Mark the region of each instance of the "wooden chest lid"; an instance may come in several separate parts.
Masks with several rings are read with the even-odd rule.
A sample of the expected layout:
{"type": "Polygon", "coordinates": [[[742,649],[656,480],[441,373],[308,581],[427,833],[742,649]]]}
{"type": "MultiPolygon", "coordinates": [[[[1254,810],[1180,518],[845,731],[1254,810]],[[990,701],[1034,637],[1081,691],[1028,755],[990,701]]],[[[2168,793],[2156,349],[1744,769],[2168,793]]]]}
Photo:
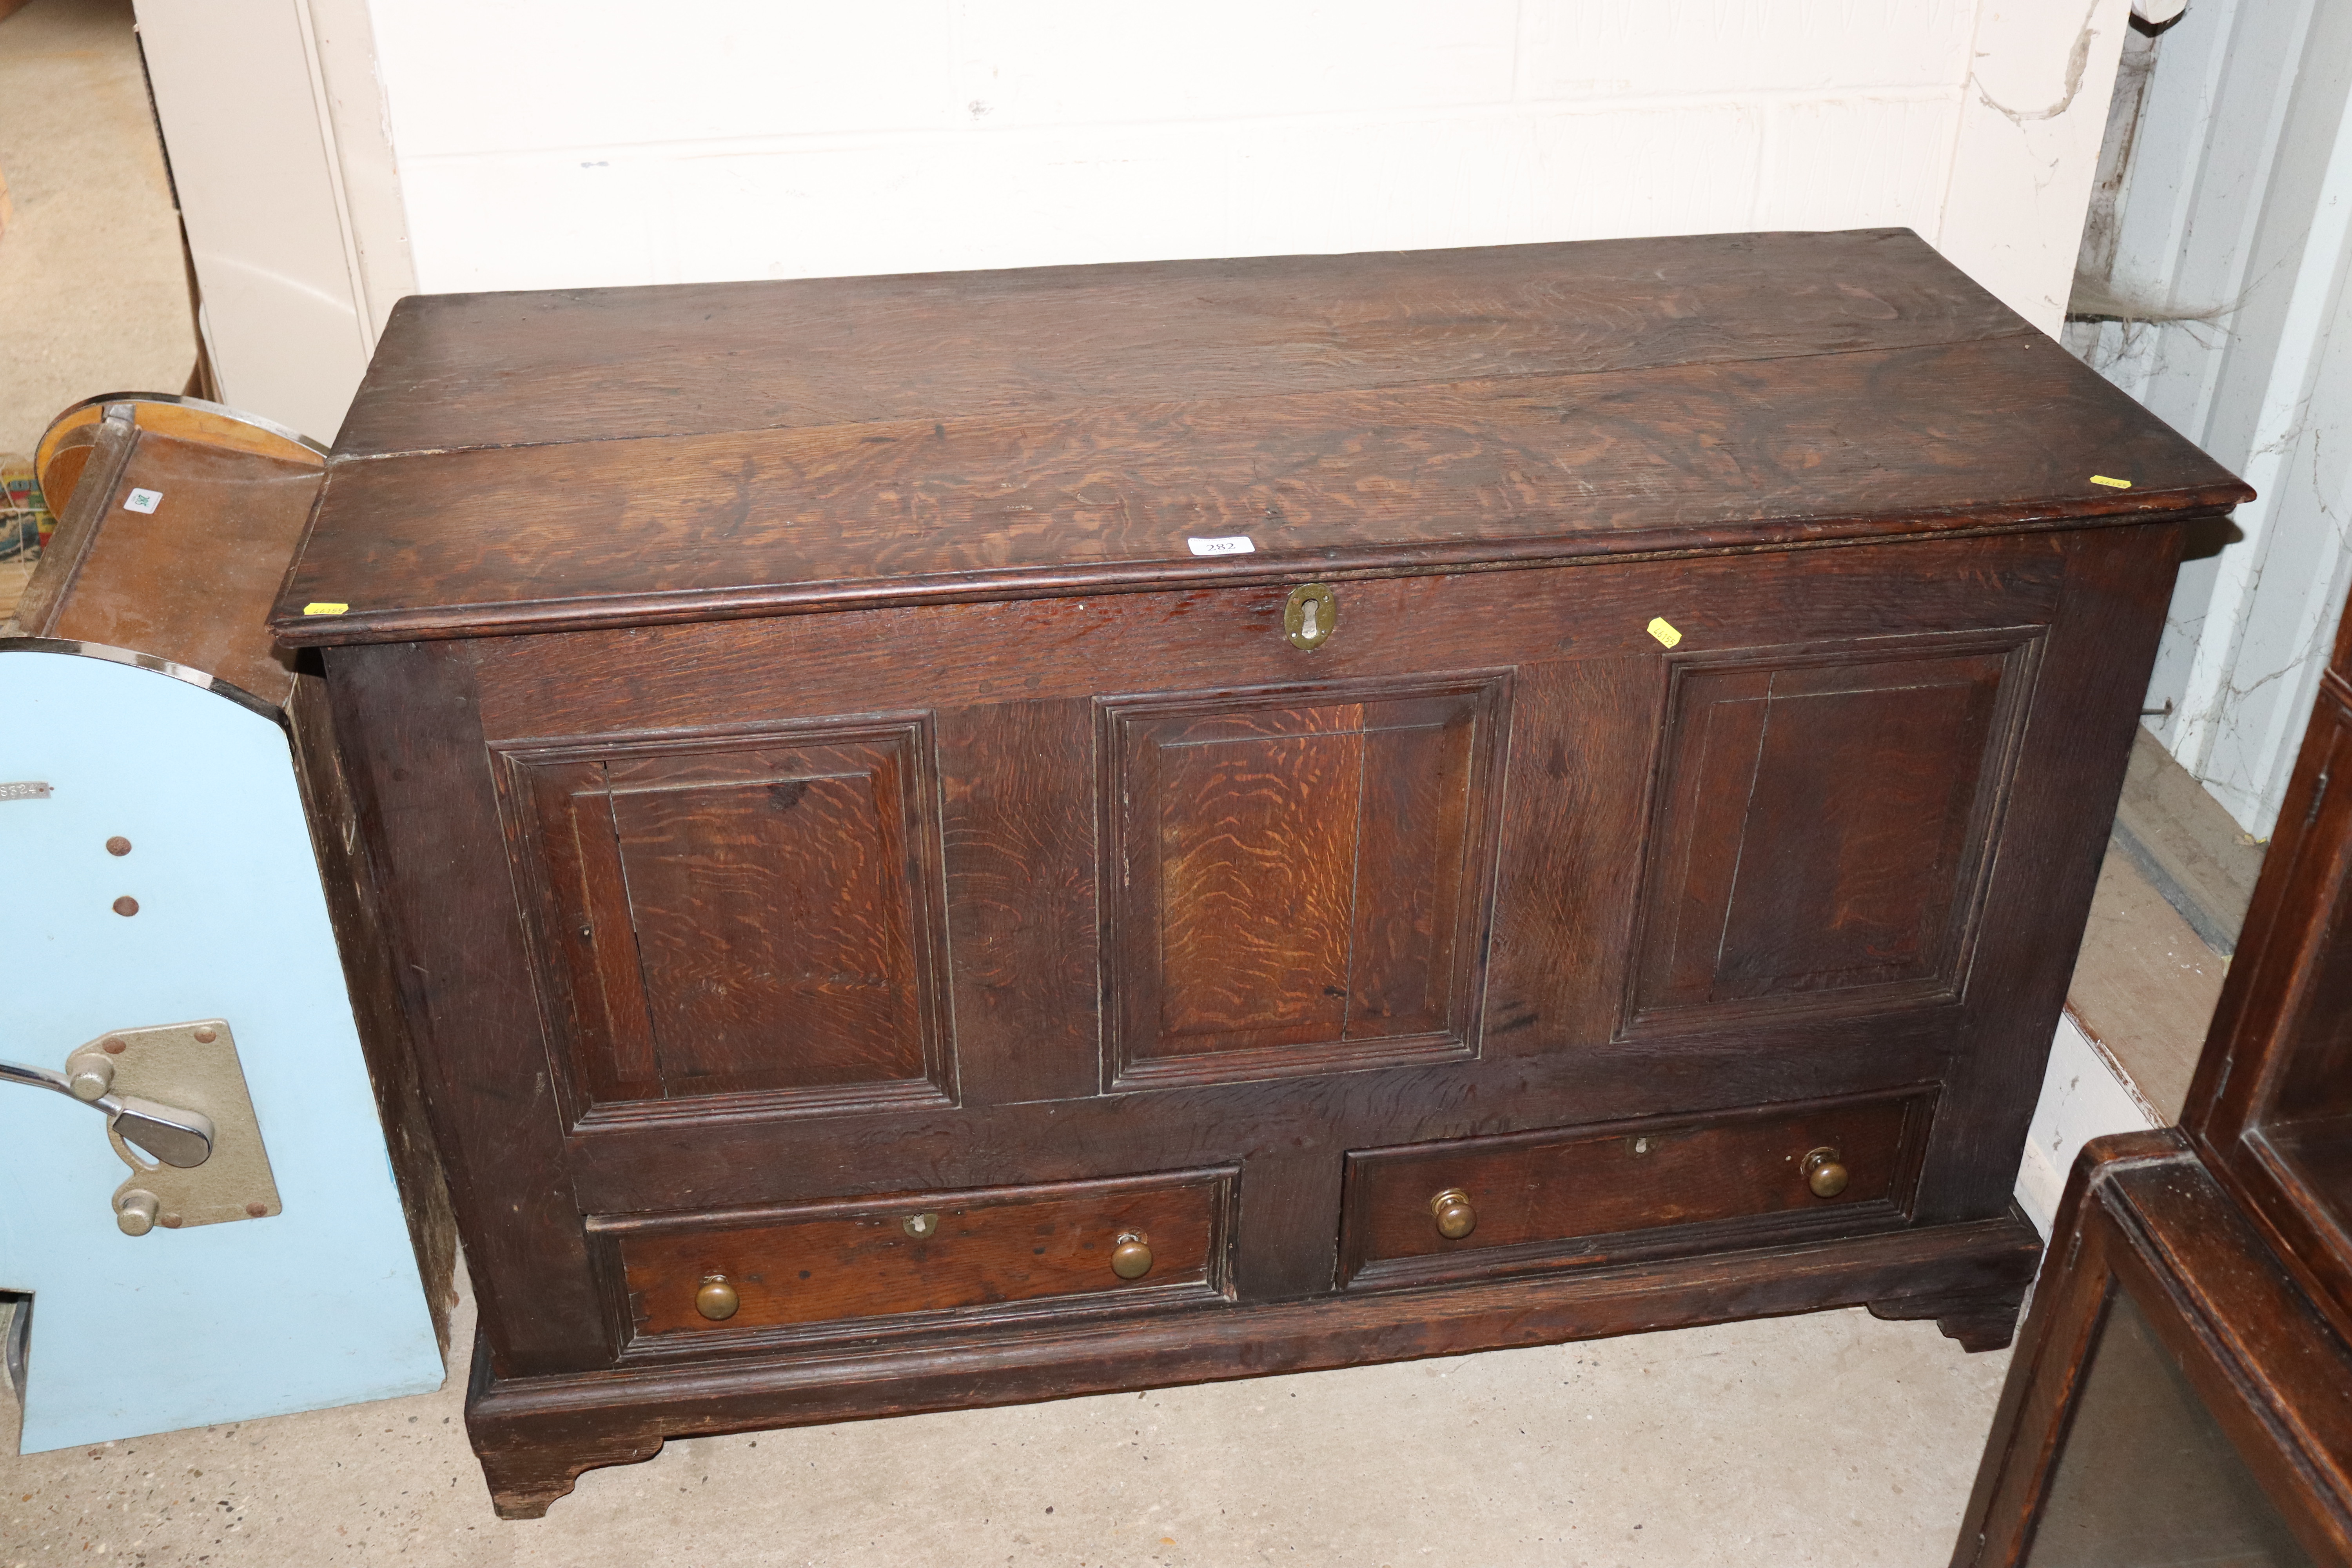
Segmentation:
{"type": "Polygon", "coordinates": [[[1960,531],[2068,527],[2226,509],[2252,491],[1903,230],[1676,237],[1436,251],[1183,261],[873,278],[416,297],[397,306],[330,459],[320,502],[270,623],[288,644],[399,641],[950,600],[1223,584],[1960,531]],[[1190,541],[1238,538],[1250,553],[1198,554],[1190,541]]]}

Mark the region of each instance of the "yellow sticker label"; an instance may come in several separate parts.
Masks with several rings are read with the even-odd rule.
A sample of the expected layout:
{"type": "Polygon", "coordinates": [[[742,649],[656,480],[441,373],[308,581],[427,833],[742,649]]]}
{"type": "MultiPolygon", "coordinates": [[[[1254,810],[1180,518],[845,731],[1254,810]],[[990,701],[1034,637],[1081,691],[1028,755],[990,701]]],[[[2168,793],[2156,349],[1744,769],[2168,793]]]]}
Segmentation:
{"type": "Polygon", "coordinates": [[[340,602],[314,602],[305,605],[302,613],[307,616],[338,616],[347,613],[350,605],[340,602]]]}
{"type": "Polygon", "coordinates": [[[2132,482],[2127,479],[2112,478],[2095,474],[2090,477],[2090,482],[2107,487],[2118,489],[2132,489],[2132,482]]]}
{"type": "Polygon", "coordinates": [[[1647,624],[1646,631],[1667,648],[1675,647],[1683,638],[1683,634],[1663,617],[1656,617],[1647,624]]]}

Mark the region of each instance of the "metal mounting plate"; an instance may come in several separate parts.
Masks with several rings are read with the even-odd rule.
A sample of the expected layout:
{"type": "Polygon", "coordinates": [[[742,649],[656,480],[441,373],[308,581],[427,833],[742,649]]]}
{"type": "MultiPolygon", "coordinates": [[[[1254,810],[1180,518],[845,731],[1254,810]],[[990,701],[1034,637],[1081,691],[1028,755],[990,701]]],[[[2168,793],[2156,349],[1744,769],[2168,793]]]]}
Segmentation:
{"type": "Polygon", "coordinates": [[[216,1018],[110,1032],[72,1053],[105,1052],[115,1064],[114,1090],[204,1112],[215,1127],[214,1152],[203,1164],[185,1170],[156,1163],[110,1131],[110,1142],[132,1173],[114,1193],[117,1207],[128,1193],[144,1190],[158,1199],[159,1226],[167,1230],[278,1215],[283,1209],[230,1028],[226,1021],[216,1018]],[[120,1052],[107,1047],[121,1041],[120,1052]]]}

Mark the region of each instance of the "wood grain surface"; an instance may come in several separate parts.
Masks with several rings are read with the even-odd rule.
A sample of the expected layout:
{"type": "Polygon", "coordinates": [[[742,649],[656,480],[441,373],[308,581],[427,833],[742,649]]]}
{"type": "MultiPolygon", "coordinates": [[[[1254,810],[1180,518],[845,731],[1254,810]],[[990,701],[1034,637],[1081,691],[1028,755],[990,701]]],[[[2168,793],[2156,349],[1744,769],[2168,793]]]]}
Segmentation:
{"type": "Polygon", "coordinates": [[[289,643],[343,642],[770,614],[832,606],[1406,570],[1969,529],[2039,527],[2229,506],[2248,492],[2226,472],[1900,232],[1626,242],[1611,246],[1262,260],[406,301],[392,324],[271,625],[289,643]],[[1189,538],[1249,535],[1254,553],[1196,558],[1189,538]],[[313,601],[350,605],[332,617],[302,614],[313,601]]]}
{"type": "Polygon", "coordinates": [[[2026,626],[2006,631],[1693,655],[1675,661],[1634,994],[1629,998],[1629,1026],[1654,1026],[1662,1016],[1733,1022],[1775,1006],[1886,1005],[1888,987],[1926,1002],[1955,993],[1972,931],[1991,833],[2006,802],[2019,729],[2030,704],[2040,633],[2026,626]]]}
{"type": "MultiPolygon", "coordinates": [[[[1951,1559],[1954,1568],[2011,1568],[2059,1559],[2038,1549],[2083,1540],[2083,1516],[2058,1527],[2052,1503],[2062,1459],[2102,1475],[2129,1524],[2115,1531],[2130,1561],[2352,1562],[2352,1357],[2297,1280],[2176,1129],[2094,1140],[2053,1223],[2053,1264],[2036,1288],[1951,1559]],[[2243,1467],[2252,1495],[2228,1511],[2171,1506],[2177,1500],[2147,1495],[2148,1476],[2180,1451],[2185,1416],[2208,1429],[2243,1467]],[[2078,1420],[2101,1373],[2100,1352],[2117,1319],[2118,1296],[2137,1308],[2132,1329],[2168,1363],[2170,1392],[2140,1384],[2136,1423],[2078,1420]],[[2265,1502],[2306,1556],[2298,1558],[2268,1530],[2242,1528],[2265,1502]],[[2142,1440],[2166,1444],[2153,1453],[2132,1451],[2142,1440]]],[[[2210,1504],[2216,1457],[2191,1447],[2184,1479],[2210,1504]]],[[[2134,1379],[2099,1393],[2131,1399],[2134,1379]]]]}
{"type": "Polygon", "coordinates": [[[2195,1075],[2181,1121],[2206,1162],[2348,1342],[2352,1342],[2352,616],[2339,626],[2334,658],[2323,678],[2247,918],[2195,1075]]]}
{"type": "Polygon", "coordinates": [[[1442,1258],[1469,1274],[1499,1250],[1581,1240],[1584,1262],[1608,1259],[1612,1234],[1843,1209],[1858,1220],[1865,1210],[1906,1207],[1933,1096],[1915,1094],[1802,1107],[1778,1107],[1699,1121],[1651,1121],[1349,1153],[1341,1248],[1346,1277],[1359,1280],[1369,1267],[1393,1260],[1442,1258]],[[1830,1148],[1850,1173],[1846,1190],[1826,1200],[1811,1194],[1801,1163],[1811,1151],[1830,1148]],[[1438,1232],[1432,1199],[1456,1189],[1465,1194],[1476,1217],[1474,1230],[1455,1240],[1438,1232]]]}
{"type": "Polygon", "coordinates": [[[1118,890],[1104,910],[1116,1080],[1162,1083],[1271,1076],[1455,1056],[1467,1049],[1476,970],[1473,950],[1493,879],[1498,735],[1507,721],[1506,680],[1385,681],[1377,694],[1343,688],[1110,700],[1103,703],[1105,885],[1118,890]]]}
{"type": "MultiPolygon", "coordinates": [[[[25,635],[89,642],[165,658],[207,673],[277,707],[290,701],[295,679],[292,656],[276,643],[266,624],[273,598],[320,488],[320,459],[297,447],[295,457],[242,449],[200,429],[177,436],[120,420],[100,420],[86,488],[78,485],[17,610],[25,635]],[[152,513],[129,510],[124,503],[134,488],[161,495],[152,513]]],[[[244,429],[230,420],[213,423],[232,437],[244,429]]]]}
{"type": "Polygon", "coordinates": [[[327,655],[428,1108],[484,1295],[484,1353],[468,1418],[502,1509],[541,1508],[583,1466],[646,1455],[665,1436],[1412,1355],[1859,1302],[1987,1348],[2005,1342],[2036,1247],[2008,1197],[2189,520],[2215,514],[2245,489],[1903,234],[1884,231],[449,299],[404,304],[355,411],[277,624],[327,655]],[[1102,1288],[1098,1230],[1149,1190],[1172,1271],[1102,1288]],[[1286,597],[1310,582],[1333,590],[1337,628],[1311,652],[1285,636],[1286,597]],[[1483,1194],[1481,1227],[1461,1245],[1435,1239],[1426,1203],[1438,1184],[1483,1194]],[[706,1271],[740,1277],[741,1321],[700,1320],[692,1291],[706,1271]],[[1846,1157],[1850,1192],[1818,1199],[1793,1167],[1822,1144],[1846,1157]],[[934,1241],[896,1230],[913,1194],[955,1224],[934,1241]],[[1235,532],[1254,552],[1196,557],[1188,538],[1235,532]]]}
{"type": "Polygon", "coordinates": [[[734,1334],[780,1325],[855,1321],[899,1314],[975,1309],[1088,1293],[1214,1298],[1224,1282],[1230,1175],[1197,1173],[1181,1176],[964,1193],[896,1194],[889,1202],[840,1205],[727,1224],[698,1222],[680,1226],[636,1226],[618,1232],[617,1242],[635,1336],[734,1334]],[[722,1275],[739,1292],[740,1309],[723,1322],[705,1318],[694,1304],[701,1283],[722,1275]],[[1129,1281],[1113,1272],[1110,1254],[1127,1234],[1141,1237],[1152,1255],[1148,1273],[1129,1281]],[[905,1222],[919,1215],[929,1225],[922,1236],[908,1235],[905,1222]]]}
{"type": "Polygon", "coordinates": [[[1005,1330],[991,1322],[951,1337],[815,1354],[784,1353],[526,1379],[495,1373],[486,1346],[478,1347],[467,1406],[467,1429],[502,1518],[538,1518],[588,1468],[645,1459],[666,1438],[1165,1386],[1573,1340],[1869,1302],[1916,1290],[2006,1297],[2012,1311],[2042,1257],[2032,1226],[2014,1212],[1977,1223],[1530,1277],[1247,1306],[1212,1305],[1131,1319],[1077,1316],[1005,1330]]]}

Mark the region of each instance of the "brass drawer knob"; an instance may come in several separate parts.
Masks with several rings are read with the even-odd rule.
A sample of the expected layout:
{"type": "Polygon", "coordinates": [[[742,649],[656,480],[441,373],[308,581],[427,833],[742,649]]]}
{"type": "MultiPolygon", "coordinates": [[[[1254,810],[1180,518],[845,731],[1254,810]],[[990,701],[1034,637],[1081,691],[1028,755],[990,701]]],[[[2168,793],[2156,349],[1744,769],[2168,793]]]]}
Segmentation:
{"type": "Polygon", "coordinates": [[[1836,1149],[1825,1146],[1813,1149],[1804,1156],[1801,1168],[1811,1192],[1817,1197],[1826,1199],[1836,1197],[1847,1188],[1849,1173],[1836,1149]]]}
{"type": "Polygon", "coordinates": [[[1142,1278],[1153,1265],[1153,1255],[1148,1244],[1148,1237],[1142,1232],[1122,1232],[1117,1238],[1111,1259],[1112,1271],[1120,1279],[1130,1280],[1142,1278]]]}
{"type": "Polygon", "coordinates": [[[737,1290],[724,1275],[707,1275],[696,1295],[697,1310],[707,1319],[717,1322],[730,1319],[738,1311],[740,1301],[737,1290]]]}
{"type": "Polygon", "coordinates": [[[1475,1227],[1476,1216],[1468,1194],[1462,1189],[1451,1188],[1439,1193],[1431,1199],[1430,1205],[1440,1235],[1448,1239],[1460,1239],[1471,1234],[1475,1227]]]}

